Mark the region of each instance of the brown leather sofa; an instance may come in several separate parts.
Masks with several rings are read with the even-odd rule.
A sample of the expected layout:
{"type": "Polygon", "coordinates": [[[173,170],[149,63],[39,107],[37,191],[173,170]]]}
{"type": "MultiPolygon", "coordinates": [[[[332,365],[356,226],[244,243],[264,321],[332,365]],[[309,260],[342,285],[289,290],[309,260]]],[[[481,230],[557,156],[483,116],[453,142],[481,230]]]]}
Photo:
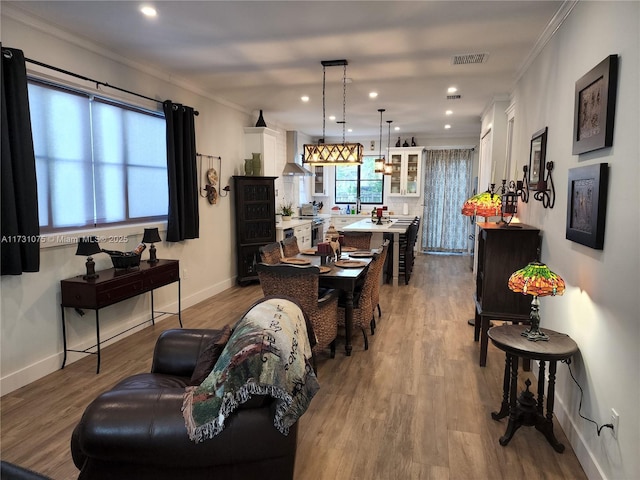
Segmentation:
{"type": "Polygon", "coordinates": [[[255,396],[245,403],[227,419],[224,430],[214,438],[200,443],[195,443],[189,439],[181,410],[184,390],[190,383],[191,376],[201,352],[218,331],[212,330],[179,329],[166,331],[159,337],[155,348],[151,373],[138,374],[123,380],[94,400],[87,408],[72,435],[71,448],[74,463],[80,470],[79,479],[189,480],[194,479],[281,480],[293,478],[298,424],[292,426],[287,437],[274,428],[275,403],[271,397],[255,396]]]}

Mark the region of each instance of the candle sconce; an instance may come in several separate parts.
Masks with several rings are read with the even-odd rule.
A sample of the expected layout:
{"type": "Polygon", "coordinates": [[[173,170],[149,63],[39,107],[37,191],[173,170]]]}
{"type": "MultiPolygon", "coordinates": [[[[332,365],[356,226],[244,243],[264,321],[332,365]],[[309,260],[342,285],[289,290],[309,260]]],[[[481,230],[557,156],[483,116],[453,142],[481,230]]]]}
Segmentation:
{"type": "Polygon", "coordinates": [[[543,208],[553,208],[555,203],[555,189],[551,173],[555,164],[552,160],[546,163],[544,179],[540,180],[537,185],[536,191],[534,195],[534,199],[542,202],[543,208]]]}
{"type": "Polygon", "coordinates": [[[522,181],[517,181],[516,186],[516,193],[524,203],[528,203],[529,199],[528,173],[528,167],[526,164],[523,168],[524,175],[522,181]]]}

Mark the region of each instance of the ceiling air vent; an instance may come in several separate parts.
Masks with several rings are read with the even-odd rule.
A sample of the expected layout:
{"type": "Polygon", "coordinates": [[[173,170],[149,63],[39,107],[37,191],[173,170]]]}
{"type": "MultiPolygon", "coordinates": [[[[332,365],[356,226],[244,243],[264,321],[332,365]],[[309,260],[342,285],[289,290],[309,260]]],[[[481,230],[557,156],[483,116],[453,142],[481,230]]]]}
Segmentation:
{"type": "Polygon", "coordinates": [[[447,95],[447,100],[456,100],[461,98],[461,95],[457,94],[453,95],[447,95]]]}
{"type": "Polygon", "coordinates": [[[458,65],[479,64],[484,63],[488,60],[489,54],[487,53],[474,53],[472,54],[468,54],[454,55],[451,60],[451,65],[458,65]]]}

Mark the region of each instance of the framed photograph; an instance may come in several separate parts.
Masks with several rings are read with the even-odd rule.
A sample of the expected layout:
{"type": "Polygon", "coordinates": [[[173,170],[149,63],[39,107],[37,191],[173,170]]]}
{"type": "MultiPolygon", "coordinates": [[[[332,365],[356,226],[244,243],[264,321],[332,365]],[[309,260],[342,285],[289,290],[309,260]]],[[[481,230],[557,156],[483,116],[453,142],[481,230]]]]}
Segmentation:
{"type": "Polygon", "coordinates": [[[572,153],[576,155],[611,146],[613,142],[613,135],[617,87],[618,61],[618,55],[610,55],[575,83],[575,93],[573,147],[572,153]]]}
{"type": "Polygon", "coordinates": [[[566,235],[567,239],[599,250],[603,249],[608,185],[608,164],[603,163],[570,169],[568,173],[568,189],[566,235]]]}
{"type": "Polygon", "coordinates": [[[547,136],[547,126],[532,135],[530,146],[530,159],[528,173],[529,177],[528,178],[529,189],[537,192],[540,181],[544,180],[544,174],[546,154],[547,136]]]}

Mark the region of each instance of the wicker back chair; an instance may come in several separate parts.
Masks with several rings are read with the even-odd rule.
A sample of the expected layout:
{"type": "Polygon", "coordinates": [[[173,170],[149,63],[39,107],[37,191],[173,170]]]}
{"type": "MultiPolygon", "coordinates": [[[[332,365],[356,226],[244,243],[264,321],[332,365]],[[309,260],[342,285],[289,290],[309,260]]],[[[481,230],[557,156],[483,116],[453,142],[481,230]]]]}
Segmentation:
{"type": "Polygon", "coordinates": [[[370,247],[372,232],[343,232],[342,246],[354,247],[360,250],[368,250],[372,247],[370,247]]]}
{"type": "MultiPolygon", "coordinates": [[[[382,254],[374,253],[373,258],[368,267],[362,288],[356,298],[354,298],[353,317],[353,327],[359,327],[363,331],[365,350],[368,350],[368,339],[365,326],[370,327],[373,319],[375,306],[373,302],[373,294],[375,285],[379,283],[382,266],[384,263],[384,257],[380,262],[382,254]]],[[[341,327],[345,325],[345,307],[339,304],[338,309],[338,323],[341,327]]]]}
{"type": "MultiPolygon", "coordinates": [[[[377,274],[377,281],[374,283],[372,295],[372,304],[378,311],[378,317],[381,317],[381,310],[379,302],[380,294],[380,285],[382,281],[382,277],[384,269],[384,266],[388,251],[390,242],[389,240],[385,240],[381,248],[379,258],[375,265],[378,271],[377,274]]],[[[371,334],[374,335],[376,326],[375,316],[373,316],[371,323],[371,334]]]]}
{"type": "Polygon", "coordinates": [[[273,242],[275,243],[270,243],[259,248],[261,262],[267,264],[272,265],[279,264],[282,258],[281,247],[280,242],[273,242]]]}
{"type": "Polygon", "coordinates": [[[331,349],[331,357],[335,357],[335,341],[337,336],[338,322],[338,302],[339,290],[326,290],[322,297],[318,297],[319,268],[314,266],[304,267],[292,265],[275,265],[257,264],[257,271],[261,286],[265,296],[275,295],[292,297],[298,301],[302,309],[309,318],[315,334],[317,342],[312,351],[316,353],[328,347],[331,349]]]}
{"type": "Polygon", "coordinates": [[[293,236],[283,239],[281,242],[283,254],[284,257],[293,257],[299,254],[300,250],[298,245],[297,236],[293,236]]]}

